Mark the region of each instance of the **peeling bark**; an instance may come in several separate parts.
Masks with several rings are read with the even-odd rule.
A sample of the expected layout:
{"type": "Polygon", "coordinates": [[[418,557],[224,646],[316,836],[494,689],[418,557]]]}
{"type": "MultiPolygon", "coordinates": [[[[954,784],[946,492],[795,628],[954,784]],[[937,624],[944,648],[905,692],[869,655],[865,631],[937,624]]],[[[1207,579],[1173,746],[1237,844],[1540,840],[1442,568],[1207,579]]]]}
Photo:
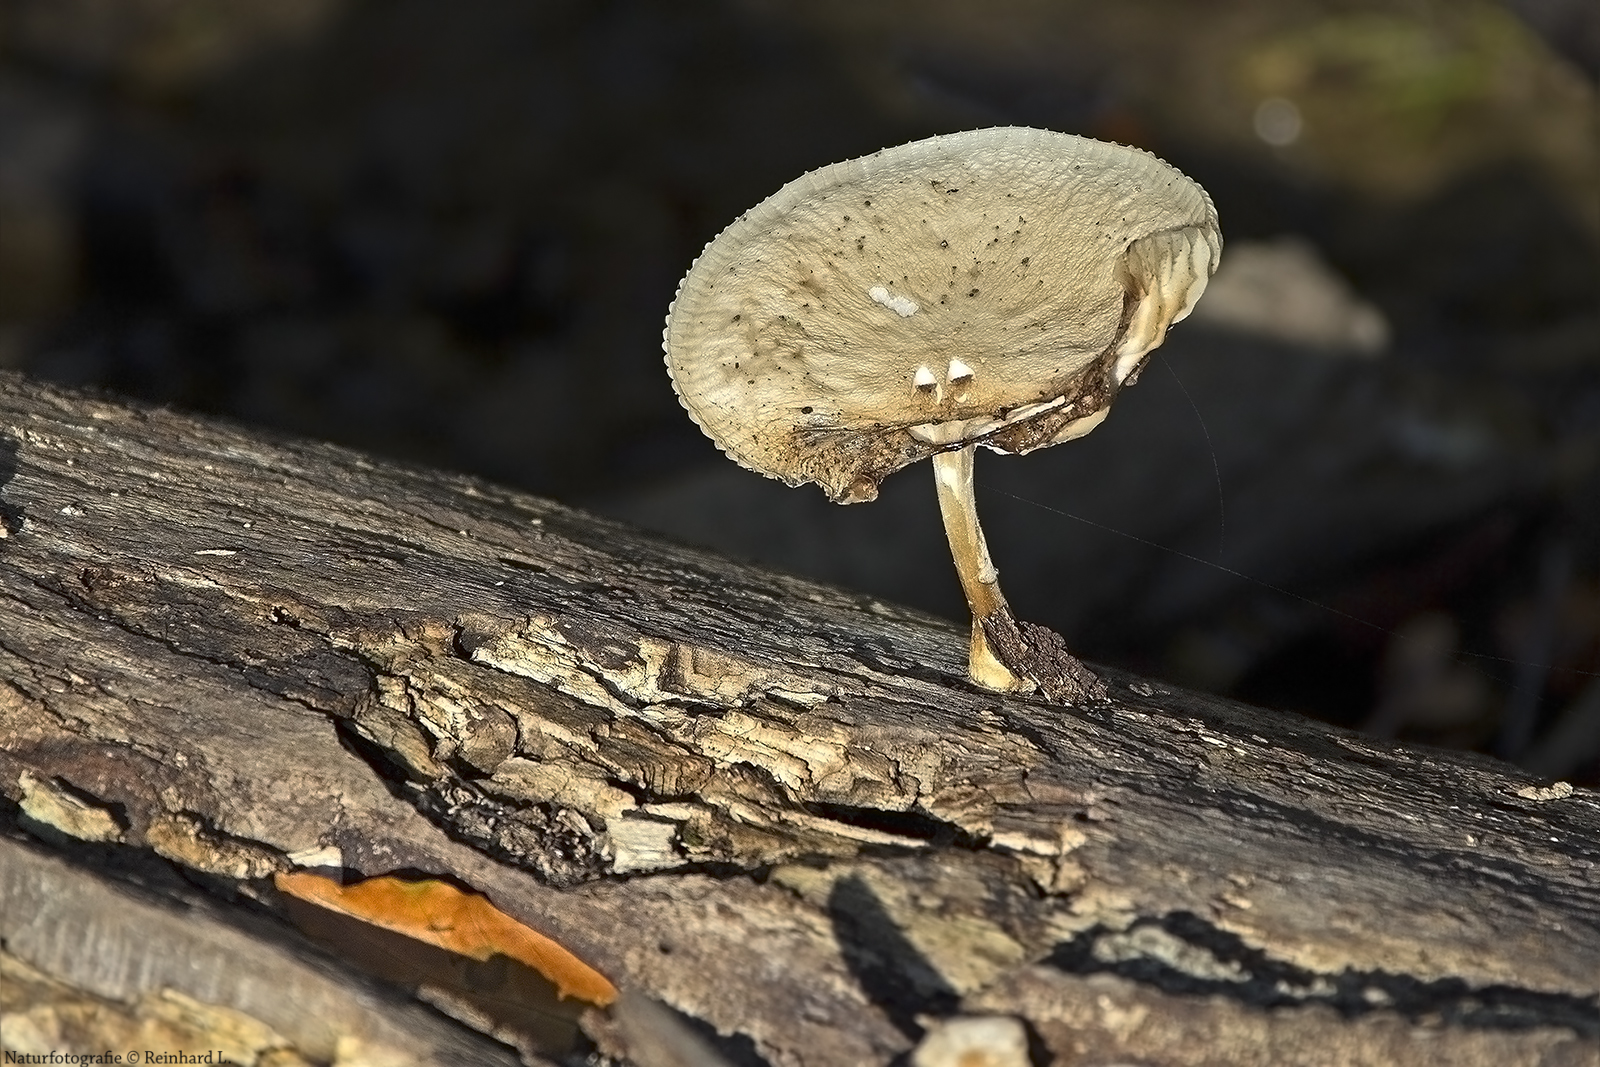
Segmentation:
{"type": "MultiPolygon", "coordinates": [[[[281,957],[340,967],[289,929],[269,875],[299,863],[448,874],[581,955],[623,987],[656,997],[698,1022],[733,1064],[885,1065],[915,1045],[931,1017],[1005,1014],[1027,1022],[1037,1063],[1594,1065],[1600,1055],[1600,797],[1543,784],[1492,760],[1389,743],[1104,671],[1110,701],[1068,709],[978,690],[966,682],[967,628],[721,558],[472,479],[378,463],[327,445],[269,439],[227,425],[75,395],[0,374],[0,818],[36,863],[58,852],[75,878],[193,912],[203,928],[246,940],[237,968],[281,957]]],[[[104,950],[85,914],[5,906],[0,933],[19,966],[124,1007],[166,991],[266,1020],[222,981],[186,991],[147,967],[145,985],[95,985],[37,946],[68,938],[89,956],[104,950]]],[[[377,1033],[365,1013],[418,1009],[374,994],[370,1006],[280,1012],[274,1031],[377,1033]]],[[[607,1049],[616,1028],[593,1016],[587,1030],[607,1049]]],[[[332,1060],[322,1040],[295,1046],[308,1060],[332,1060]]],[[[15,903],[20,866],[8,859],[2,886],[15,903]]],[[[413,1042],[415,1063],[449,1060],[413,1042]]]]}

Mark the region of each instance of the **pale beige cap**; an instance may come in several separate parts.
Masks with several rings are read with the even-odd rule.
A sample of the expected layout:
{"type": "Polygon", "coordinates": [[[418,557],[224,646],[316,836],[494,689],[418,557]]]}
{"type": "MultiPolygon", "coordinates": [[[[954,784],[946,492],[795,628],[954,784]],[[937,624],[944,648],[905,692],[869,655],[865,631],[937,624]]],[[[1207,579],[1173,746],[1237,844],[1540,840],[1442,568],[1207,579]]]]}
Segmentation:
{"type": "Polygon", "coordinates": [[[1082,435],[1098,424],[1118,389],[1133,380],[1144,358],[1192,308],[1217,264],[1222,244],[1214,206],[1201,186],[1145,151],[1050,131],[1005,126],[933,137],[813,171],[790,183],[736,220],[709,244],[682,281],[665,329],[666,363],[682,403],[702,429],[738,463],[792,485],[815,481],[838,503],[873,499],[886,474],[929,455],[975,442],[1002,452],[1024,452],[1082,435]]]}

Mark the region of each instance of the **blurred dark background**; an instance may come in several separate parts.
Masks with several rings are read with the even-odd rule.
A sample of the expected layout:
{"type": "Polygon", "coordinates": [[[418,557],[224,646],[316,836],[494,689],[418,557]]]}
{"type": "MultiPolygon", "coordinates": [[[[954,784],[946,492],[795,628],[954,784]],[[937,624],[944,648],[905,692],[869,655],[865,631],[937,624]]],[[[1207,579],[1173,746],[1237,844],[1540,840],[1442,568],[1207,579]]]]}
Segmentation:
{"type": "Polygon", "coordinates": [[[1600,12],[1592,0],[1084,2],[1080,0],[810,0],[547,0],[5,0],[0,3],[0,365],[487,477],[878,596],[965,618],[925,468],[897,473],[876,504],[843,509],[734,467],[678,408],[660,361],[661,324],[678,279],[702,245],[735,216],[805,170],[934,133],[995,124],[1035,125],[1137,144],[1169,159],[1213,192],[1228,243],[1214,288],[1093,436],[1031,457],[982,457],[978,501],[1017,614],[1055,626],[1086,657],[1378,733],[1493,752],[1578,784],[1600,785],[1600,12]]]}

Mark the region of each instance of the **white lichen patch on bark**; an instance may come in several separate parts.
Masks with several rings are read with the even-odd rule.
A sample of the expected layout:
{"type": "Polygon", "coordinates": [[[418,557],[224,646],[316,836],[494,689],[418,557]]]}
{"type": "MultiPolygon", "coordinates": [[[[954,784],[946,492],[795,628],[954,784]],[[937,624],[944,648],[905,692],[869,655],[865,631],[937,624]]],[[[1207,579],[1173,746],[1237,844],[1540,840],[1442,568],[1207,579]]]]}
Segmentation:
{"type": "Polygon", "coordinates": [[[1239,982],[1247,980],[1251,975],[1235,961],[1220,959],[1204,948],[1176,937],[1159,926],[1143,925],[1123,933],[1107,935],[1096,940],[1093,949],[1094,958],[1106,964],[1148,959],[1200,979],[1214,981],[1239,982]]]}

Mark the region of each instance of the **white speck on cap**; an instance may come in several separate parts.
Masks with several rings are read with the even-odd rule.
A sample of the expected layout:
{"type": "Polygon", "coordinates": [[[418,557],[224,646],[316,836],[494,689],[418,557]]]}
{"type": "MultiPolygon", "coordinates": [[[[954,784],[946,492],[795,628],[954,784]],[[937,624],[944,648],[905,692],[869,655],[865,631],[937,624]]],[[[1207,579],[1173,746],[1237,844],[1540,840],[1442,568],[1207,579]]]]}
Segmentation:
{"type": "Polygon", "coordinates": [[[909,317],[917,313],[920,308],[916,302],[905,297],[891,294],[887,289],[881,286],[876,286],[868,290],[868,296],[874,301],[892,310],[902,317],[909,317]]]}

